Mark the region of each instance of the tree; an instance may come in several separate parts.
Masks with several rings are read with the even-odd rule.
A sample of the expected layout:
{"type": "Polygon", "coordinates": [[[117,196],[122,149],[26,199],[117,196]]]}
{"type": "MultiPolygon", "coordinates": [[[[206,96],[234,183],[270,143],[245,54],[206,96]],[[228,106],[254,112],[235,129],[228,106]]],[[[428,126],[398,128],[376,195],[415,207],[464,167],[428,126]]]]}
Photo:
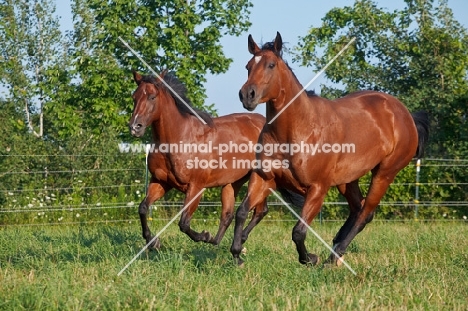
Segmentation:
{"type": "Polygon", "coordinates": [[[166,69],[175,71],[179,79],[186,84],[190,98],[197,107],[203,108],[205,96],[203,84],[207,73],[219,74],[227,71],[232,60],[225,56],[219,41],[223,35],[239,35],[249,27],[248,10],[252,5],[248,0],[235,1],[231,0],[201,1],[175,1],[161,0],[157,1],[135,0],[126,1],[114,0],[103,3],[97,0],[76,0],[91,9],[89,13],[94,17],[93,22],[98,30],[90,41],[89,49],[95,52],[100,49],[115,59],[127,75],[131,69],[137,69],[148,73],[148,70],[137,58],[130,54],[128,50],[119,40],[120,35],[129,45],[139,52],[145,60],[153,66],[156,71],[166,69]]]}
{"type": "Polygon", "coordinates": [[[55,7],[51,0],[18,1],[0,0],[0,40],[2,44],[0,48],[0,82],[9,89],[7,98],[16,103],[16,110],[24,110],[25,124],[31,133],[38,137],[44,137],[44,116],[45,106],[57,99],[55,95],[57,80],[66,66],[66,50],[61,32],[60,33],[58,18],[54,15],[55,7]]]}

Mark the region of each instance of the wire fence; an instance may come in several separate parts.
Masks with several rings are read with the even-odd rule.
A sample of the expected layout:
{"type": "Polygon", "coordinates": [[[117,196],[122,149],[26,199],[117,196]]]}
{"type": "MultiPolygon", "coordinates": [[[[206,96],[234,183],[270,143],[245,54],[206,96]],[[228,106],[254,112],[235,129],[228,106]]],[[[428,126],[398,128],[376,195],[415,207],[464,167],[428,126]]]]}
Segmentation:
{"type": "MultiPolygon", "coordinates": [[[[138,204],[145,197],[147,173],[143,160],[140,166],[123,168],[99,167],[93,168],[74,167],[72,163],[66,170],[59,167],[37,167],[33,169],[27,165],[10,166],[9,170],[0,171],[0,204],[0,226],[45,225],[61,225],[128,222],[138,221],[138,204]]],[[[398,195],[384,197],[379,207],[383,210],[381,221],[406,221],[415,217],[407,217],[415,211],[425,209],[432,209],[431,216],[426,218],[420,213],[425,221],[467,221],[468,212],[468,159],[425,159],[421,167],[422,178],[419,182],[416,177],[417,172],[415,163],[409,165],[401,180],[397,179],[390,187],[398,195]],[[388,209],[395,216],[394,208],[403,208],[406,212],[399,217],[388,217],[388,209]],[[421,197],[414,196],[419,190],[421,197]]],[[[320,221],[342,221],[347,215],[347,202],[332,196],[323,205],[320,221]]],[[[153,220],[167,220],[183,206],[183,201],[166,198],[154,203],[151,210],[153,220]]],[[[215,221],[221,206],[220,202],[201,201],[198,209],[206,212],[194,217],[194,221],[215,221]]],[[[15,159],[39,158],[43,157],[98,158],[113,157],[109,155],[20,155],[0,155],[0,159],[7,157],[15,159]]],[[[281,202],[269,202],[270,210],[281,209],[281,202]]],[[[284,219],[270,218],[265,221],[296,221],[292,218],[284,217],[284,219]]],[[[369,185],[369,179],[365,180],[359,185],[365,190],[369,185]]]]}

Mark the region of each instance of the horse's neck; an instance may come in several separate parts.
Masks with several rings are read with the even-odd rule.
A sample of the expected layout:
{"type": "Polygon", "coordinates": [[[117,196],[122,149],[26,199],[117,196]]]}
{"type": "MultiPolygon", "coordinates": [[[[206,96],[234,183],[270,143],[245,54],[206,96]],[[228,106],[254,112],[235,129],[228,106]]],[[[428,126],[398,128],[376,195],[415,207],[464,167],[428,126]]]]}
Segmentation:
{"type": "Polygon", "coordinates": [[[294,136],[294,131],[301,128],[308,127],[311,125],[320,123],[320,109],[322,105],[318,97],[317,98],[316,102],[308,96],[301,85],[291,78],[288,81],[289,85],[285,85],[279,98],[274,101],[268,102],[266,112],[267,123],[273,120],[270,126],[270,131],[275,133],[276,138],[284,138],[294,136]],[[292,99],[299,93],[301,94],[291,102],[292,99]]]}
{"type": "Polygon", "coordinates": [[[193,117],[188,115],[184,116],[176,107],[174,102],[165,104],[163,108],[162,106],[162,111],[158,120],[152,123],[152,128],[153,140],[157,143],[178,143],[183,140],[188,138],[188,134],[194,130],[197,125],[195,121],[193,117]]]}

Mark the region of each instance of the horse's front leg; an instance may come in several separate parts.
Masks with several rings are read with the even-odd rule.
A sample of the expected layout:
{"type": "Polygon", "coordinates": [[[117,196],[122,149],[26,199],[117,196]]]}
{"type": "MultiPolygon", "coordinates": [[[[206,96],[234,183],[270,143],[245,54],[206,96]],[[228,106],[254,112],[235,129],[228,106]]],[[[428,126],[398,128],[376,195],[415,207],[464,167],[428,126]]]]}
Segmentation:
{"type": "Polygon", "coordinates": [[[250,233],[253,229],[265,216],[268,212],[267,200],[265,199],[263,202],[256,206],[251,219],[247,226],[243,229],[242,234],[242,242],[243,244],[247,240],[250,233]]]}
{"type": "Polygon", "coordinates": [[[253,172],[250,178],[247,195],[239,207],[236,213],[233,243],[231,247],[231,252],[238,265],[241,265],[244,261],[239,257],[243,247],[243,244],[246,240],[250,231],[263,217],[263,209],[266,205],[266,199],[271,192],[270,192],[269,188],[275,189],[276,187],[274,179],[266,181],[255,172],[253,172]],[[256,211],[251,222],[244,232],[244,225],[249,212],[255,207],[256,211]]]}
{"type": "Polygon", "coordinates": [[[304,206],[301,214],[301,218],[294,227],[292,233],[292,239],[296,246],[299,258],[299,263],[306,264],[316,265],[319,261],[318,255],[308,253],[305,244],[305,240],[308,227],[312,221],[320,211],[323,201],[329,187],[325,187],[322,185],[312,185],[306,193],[304,206]]]}
{"type": "MultiPolygon", "coordinates": [[[[155,180],[151,179],[150,183],[147,189],[147,194],[139,206],[139,213],[142,229],[142,233],[143,237],[146,241],[148,244],[153,238],[147,222],[147,216],[149,208],[152,204],[154,202],[160,198],[168,191],[172,188],[155,180]]],[[[160,242],[158,238],[151,243],[150,247],[156,249],[160,249],[160,242]]]]}

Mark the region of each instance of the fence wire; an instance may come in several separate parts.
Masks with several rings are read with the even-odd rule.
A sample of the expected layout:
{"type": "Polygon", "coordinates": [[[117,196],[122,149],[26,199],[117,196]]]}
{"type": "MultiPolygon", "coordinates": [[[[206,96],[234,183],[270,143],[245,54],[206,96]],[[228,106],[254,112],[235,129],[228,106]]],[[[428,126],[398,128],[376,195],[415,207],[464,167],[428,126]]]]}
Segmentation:
{"type": "MultiPolygon", "coordinates": [[[[53,222],[23,225],[57,225],[107,223],[134,221],[138,220],[135,211],[139,203],[135,200],[112,202],[89,202],[78,204],[54,204],[55,198],[53,193],[69,192],[64,195],[69,195],[77,191],[85,192],[95,190],[118,189],[128,191],[138,191],[140,199],[143,199],[146,188],[145,183],[138,180],[134,183],[93,186],[87,185],[78,179],[72,181],[69,187],[55,187],[46,182],[42,188],[25,189],[19,188],[4,189],[0,190],[6,198],[11,198],[9,206],[5,205],[0,206],[0,215],[27,214],[27,213],[42,214],[60,212],[66,213],[91,212],[114,210],[130,211],[135,214],[135,218],[104,220],[53,222]],[[31,205],[12,204],[17,195],[33,195],[41,193],[42,199],[48,197],[47,202],[39,202],[39,198],[31,205]],[[41,206],[30,206],[37,204],[41,206]]],[[[51,175],[68,174],[72,175],[75,179],[82,175],[89,174],[96,174],[101,175],[113,172],[141,172],[140,176],[144,179],[145,167],[120,169],[107,168],[89,169],[52,169],[44,166],[43,170],[30,170],[26,168],[13,171],[0,171],[0,178],[7,176],[37,176],[44,175],[51,179],[51,175]]],[[[468,201],[403,201],[381,202],[379,206],[424,207],[444,207],[451,208],[468,206],[468,201]]],[[[422,167],[432,167],[453,169],[468,167],[468,159],[424,159],[422,167]]],[[[468,182],[441,182],[437,181],[431,182],[418,182],[392,183],[391,187],[431,187],[444,187],[448,189],[467,186],[468,182]]],[[[11,157],[17,158],[24,157],[114,157],[114,155],[103,154],[99,155],[86,154],[82,155],[73,154],[65,155],[18,155],[0,155],[0,158],[11,157]]],[[[183,206],[183,202],[168,202],[160,201],[153,204],[153,209],[161,210],[183,206]]],[[[209,202],[201,201],[199,208],[220,208],[220,202],[209,202]]],[[[324,202],[323,206],[346,206],[347,202],[324,202]]],[[[425,219],[425,221],[466,221],[466,215],[465,218],[455,219],[425,219]]],[[[281,206],[280,202],[269,202],[269,207],[281,206]]],[[[404,219],[391,219],[385,221],[408,221],[404,219]]],[[[366,188],[369,183],[363,183],[359,185],[366,188]]],[[[266,220],[269,221],[293,221],[287,219],[283,220],[266,220]]],[[[207,219],[193,219],[197,221],[207,221],[207,219]]],[[[8,225],[0,221],[0,226],[8,225]]],[[[341,220],[326,220],[322,221],[343,221],[341,220]]],[[[158,218],[159,221],[167,218],[158,218]]],[[[11,224],[15,226],[24,224],[11,224]]],[[[241,204],[237,201],[236,205],[241,204]]]]}

